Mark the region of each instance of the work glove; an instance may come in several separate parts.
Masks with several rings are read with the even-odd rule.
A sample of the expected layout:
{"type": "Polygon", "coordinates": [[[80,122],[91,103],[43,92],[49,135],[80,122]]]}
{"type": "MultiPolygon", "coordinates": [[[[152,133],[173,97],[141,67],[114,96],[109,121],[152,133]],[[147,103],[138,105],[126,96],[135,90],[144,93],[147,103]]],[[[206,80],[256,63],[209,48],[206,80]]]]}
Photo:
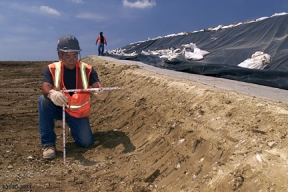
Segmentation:
{"type": "Polygon", "coordinates": [[[96,98],[100,100],[104,100],[108,97],[109,91],[107,90],[97,90],[99,91],[94,91],[93,93],[96,98]]]}
{"type": "Polygon", "coordinates": [[[64,105],[66,106],[68,101],[67,97],[63,94],[65,93],[62,93],[53,89],[51,89],[48,94],[47,96],[55,105],[60,106],[64,105]]]}

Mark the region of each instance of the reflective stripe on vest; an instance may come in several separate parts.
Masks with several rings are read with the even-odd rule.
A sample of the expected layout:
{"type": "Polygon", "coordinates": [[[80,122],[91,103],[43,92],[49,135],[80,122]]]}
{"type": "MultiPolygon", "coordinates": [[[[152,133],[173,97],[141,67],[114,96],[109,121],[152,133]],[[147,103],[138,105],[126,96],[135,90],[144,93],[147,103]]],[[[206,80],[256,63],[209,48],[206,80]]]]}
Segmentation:
{"type": "Polygon", "coordinates": [[[60,62],[56,62],[58,63],[55,63],[56,68],[55,71],[54,86],[56,91],[59,91],[60,84],[61,70],[61,66],[60,62]]]}
{"type": "Polygon", "coordinates": [[[80,108],[88,104],[90,100],[90,97],[89,100],[82,104],[83,105],[78,105],[72,104],[74,105],[69,105],[69,107],[71,110],[75,110],[80,108]]]}
{"type": "MultiPolygon", "coordinates": [[[[55,90],[57,90],[58,91],[60,86],[61,70],[61,63],[59,62],[55,62],[57,63],[54,63],[56,67],[55,72],[54,84],[55,90]]],[[[80,70],[82,82],[83,88],[86,89],[88,88],[88,82],[86,74],[85,66],[84,63],[81,62],[80,65],[80,70]]]]}
{"type": "Polygon", "coordinates": [[[80,70],[82,81],[83,88],[86,89],[88,88],[88,83],[86,74],[86,70],[84,69],[86,69],[84,64],[81,62],[80,66],[80,70]]]}

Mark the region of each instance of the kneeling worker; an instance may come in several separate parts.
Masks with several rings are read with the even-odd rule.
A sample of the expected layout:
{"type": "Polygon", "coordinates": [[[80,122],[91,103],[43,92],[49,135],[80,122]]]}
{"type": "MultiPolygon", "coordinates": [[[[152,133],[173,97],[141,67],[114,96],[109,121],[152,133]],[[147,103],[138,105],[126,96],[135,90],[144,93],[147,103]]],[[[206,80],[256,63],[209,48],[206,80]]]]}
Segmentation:
{"type": "MultiPolygon", "coordinates": [[[[76,144],[80,147],[86,148],[93,144],[95,140],[91,129],[88,117],[90,109],[90,92],[68,92],[62,93],[61,90],[77,89],[98,88],[103,88],[103,86],[99,80],[97,73],[93,67],[78,60],[80,51],[81,51],[78,40],[73,35],[63,35],[58,41],[57,50],[58,52],[59,62],[52,63],[47,66],[44,72],[42,87],[42,91],[43,95],[39,96],[38,103],[39,126],[41,143],[44,148],[43,155],[43,159],[52,159],[56,157],[56,135],[54,131],[54,119],[62,120],[62,104],[66,106],[65,114],[66,118],[65,120],[71,129],[71,132],[76,144]]],[[[95,91],[94,93],[97,98],[103,100],[108,96],[108,91],[95,91]]]]}

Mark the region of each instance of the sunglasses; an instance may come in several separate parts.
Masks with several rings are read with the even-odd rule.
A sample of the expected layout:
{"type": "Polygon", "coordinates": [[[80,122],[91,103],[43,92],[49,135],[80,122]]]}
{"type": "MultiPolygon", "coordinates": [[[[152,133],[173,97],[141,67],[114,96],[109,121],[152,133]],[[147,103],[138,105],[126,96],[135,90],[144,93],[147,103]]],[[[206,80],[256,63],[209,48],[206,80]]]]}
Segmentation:
{"type": "Polygon", "coordinates": [[[61,53],[63,54],[61,54],[64,58],[68,59],[73,58],[74,59],[78,59],[78,53],[72,55],[68,54],[61,53]]]}

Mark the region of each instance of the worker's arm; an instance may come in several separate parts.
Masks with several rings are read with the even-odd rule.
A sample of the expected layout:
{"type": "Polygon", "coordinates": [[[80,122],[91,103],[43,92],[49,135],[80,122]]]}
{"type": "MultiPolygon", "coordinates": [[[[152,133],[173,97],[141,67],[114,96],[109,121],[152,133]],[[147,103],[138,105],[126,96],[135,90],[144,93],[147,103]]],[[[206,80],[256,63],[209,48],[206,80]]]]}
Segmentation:
{"type": "Polygon", "coordinates": [[[42,87],[42,92],[45,97],[47,97],[47,95],[48,95],[50,90],[52,89],[53,85],[47,82],[43,82],[42,87]]]}

